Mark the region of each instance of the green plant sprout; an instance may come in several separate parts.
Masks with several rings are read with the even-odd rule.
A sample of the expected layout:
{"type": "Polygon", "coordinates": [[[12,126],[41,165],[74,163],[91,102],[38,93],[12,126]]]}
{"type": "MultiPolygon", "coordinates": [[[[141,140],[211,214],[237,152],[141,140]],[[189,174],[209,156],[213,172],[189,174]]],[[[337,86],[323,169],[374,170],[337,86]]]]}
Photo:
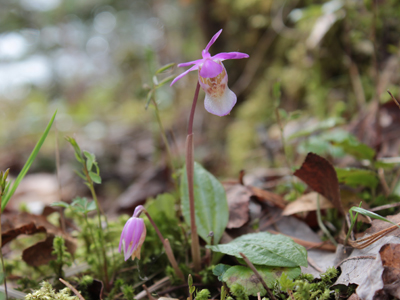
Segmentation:
{"type": "MultiPolygon", "coordinates": [[[[9,169],[7,169],[3,174],[3,171],[0,172],[0,204],[1,206],[3,195],[4,195],[6,190],[9,186],[9,182],[7,182],[7,178],[9,173],[9,169]]],[[[2,275],[4,283],[6,298],[7,300],[8,298],[7,286],[6,279],[6,275],[4,261],[3,255],[1,249],[0,250],[0,255],[2,267],[2,275]]],[[[2,210],[0,210],[0,232],[1,234],[1,220],[2,210]]],[[[0,233],[0,243],[0,247],[2,247],[2,236],[0,233]]]]}
{"type": "MultiPolygon", "coordinates": [[[[22,169],[13,183],[11,185],[11,181],[7,181],[9,170],[8,168],[4,173],[2,171],[0,174],[0,233],[1,231],[1,216],[7,204],[15,192],[20,183],[25,176],[29,170],[32,164],[39,152],[51,128],[57,113],[57,111],[55,111],[46,128],[44,132],[35,146],[27,160],[22,169]]],[[[5,273],[5,269],[2,252],[0,250],[0,253],[3,271],[4,281],[6,297],[8,299],[6,279],[5,273]]],[[[0,235],[0,246],[2,246],[2,239],[0,235]]]]}
{"type": "Polygon", "coordinates": [[[71,254],[67,251],[67,247],[65,246],[65,242],[64,238],[60,236],[56,236],[53,240],[53,250],[51,254],[58,256],[55,258],[57,259],[50,262],[50,265],[54,270],[57,277],[55,278],[63,278],[65,277],[63,269],[63,265],[70,266],[72,265],[72,258],[71,254]]]}
{"type": "Polygon", "coordinates": [[[193,279],[190,273],[188,276],[188,283],[189,293],[189,297],[187,299],[189,300],[193,300],[193,294],[194,294],[196,290],[195,286],[193,286],[193,279]]]}
{"type": "Polygon", "coordinates": [[[350,208],[349,213],[351,221],[351,224],[348,232],[345,239],[344,244],[345,245],[346,245],[352,231],[356,222],[359,213],[363,215],[389,223],[400,228],[400,226],[384,217],[381,216],[375,213],[362,208],[361,207],[362,202],[360,202],[359,207],[354,207],[350,208]],[[353,215],[353,213],[354,212],[357,214],[353,215]]]}
{"type": "Polygon", "coordinates": [[[82,235],[86,243],[87,252],[88,254],[93,247],[96,254],[96,259],[100,267],[101,263],[101,255],[99,251],[98,240],[95,235],[93,225],[88,218],[88,213],[97,209],[95,201],[90,201],[86,198],[77,197],[73,200],[71,204],[64,202],[55,202],[51,205],[70,209],[72,213],[77,216],[83,216],[84,221],[89,231],[89,241],[85,235],[85,228],[83,226],[82,235]]]}
{"type": "MultiPolygon", "coordinates": [[[[95,155],[86,151],[82,151],[74,138],[70,137],[66,137],[66,140],[71,144],[74,149],[76,160],[80,163],[82,168],[81,171],[76,171],[77,175],[82,178],[89,189],[96,206],[98,222],[100,250],[102,255],[103,261],[103,273],[105,285],[107,290],[109,290],[110,286],[108,271],[108,267],[104,234],[102,228],[103,228],[101,218],[102,213],[105,217],[106,225],[106,230],[108,230],[108,223],[106,215],[103,212],[100,206],[94,187],[94,183],[101,184],[100,170],[98,164],[95,159],[95,155]]],[[[113,256],[114,259],[114,253],[113,256]]]]}
{"type": "Polygon", "coordinates": [[[152,102],[155,114],[160,133],[167,153],[167,157],[168,163],[172,172],[172,177],[176,190],[178,186],[177,178],[176,173],[177,175],[177,170],[175,166],[174,159],[169,144],[164,127],[162,123],[158,106],[156,98],[156,91],[167,83],[173,80],[174,75],[169,76],[159,81],[156,76],[172,68],[177,64],[171,63],[166,65],[165,65],[156,71],[152,78],[152,84],[150,89],[147,95],[146,110],[152,102]]]}
{"type": "Polygon", "coordinates": [[[25,176],[29,170],[34,160],[38,154],[51,128],[57,113],[57,110],[53,115],[48,124],[44,132],[35,146],[30,155],[28,159],[22,169],[13,183],[9,183],[5,186],[1,203],[1,211],[3,211],[6,206],[8,202],[15,192],[19,184],[25,176]]]}

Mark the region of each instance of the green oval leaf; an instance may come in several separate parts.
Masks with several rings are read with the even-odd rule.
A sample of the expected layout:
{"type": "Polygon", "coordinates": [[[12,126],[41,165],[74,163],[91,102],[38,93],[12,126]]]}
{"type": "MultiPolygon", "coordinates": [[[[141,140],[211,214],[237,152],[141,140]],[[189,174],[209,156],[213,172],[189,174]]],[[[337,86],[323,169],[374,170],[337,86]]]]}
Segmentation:
{"type": "Polygon", "coordinates": [[[101,177],[97,174],[93,172],[92,173],[90,170],[89,175],[93,182],[98,183],[96,184],[101,184],[101,177]]]}
{"type": "Polygon", "coordinates": [[[84,154],[87,160],[86,161],[86,166],[88,171],[90,171],[92,168],[93,164],[95,161],[95,155],[87,151],[83,151],[84,154]]]}
{"type": "MultiPolygon", "coordinates": [[[[247,295],[257,296],[258,291],[262,297],[267,293],[262,284],[254,273],[249,267],[241,266],[235,266],[230,268],[225,272],[223,276],[223,280],[228,286],[230,288],[235,284],[241,285],[247,295]]],[[[291,279],[294,279],[300,275],[301,271],[300,267],[289,268],[279,267],[255,266],[257,270],[269,288],[273,288],[275,283],[280,277],[284,273],[286,273],[287,277],[291,279]]]]}
{"type": "Polygon", "coordinates": [[[163,66],[154,73],[157,74],[158,74],[163,72],[175,66],[175,63],[170,63],[168,64],[167,64],[163,66]]]}
{"type": "Polygon", "coordinates": [[[68,208],[70,205],[68,203],[60,201],[61,202],[55,202],[50,205],[50,206],[57,207],[61,207],[68,208]]]}
{"type": "MultiPolygon", "coordinates": [[[[196,223],[199,235],[209,244],[211,243],[211,237],[208,236],[211,231],[214,233],[214,244],[217,244],[221,238],[229,219],[229,211],[225,191],[221,183],[210,173],[199,164],[195,162],[194,169],[194,185],[195,213],[196,223]]],[[[180,189],[182,200],[182,212],[186,222],[190,227],[190,208],[189,201],[187,177],[185,168],[182,176],[180,189]]]]}
{"type": "Polygon", "coordinates": [[[216,252],[219,252],[237,257],[238,258],[242,258],[239,253],[240,252],[244,253],[253,264],[262,265],[281,267],[287,267],[308,266],[306,249],[302,246],[296,243],[290,238],[279,234],[276,235],[265,232],[258,232],[260,233],[255,233],[243,235],[227,244],[223,244],[212,246],[205,246],[216,252]]]}
{"type": "Polygon", "coordinates": [[[351,168],[335,168],[339,182],[353,187],[362,186],[374,188],[379,184],[379,180],[376,173],[373,171],[365,169],[351,168]]]}
{"type": "Polygon", "coordinates": [[[226,271],[230,268],[232,267],[229,265],[221,264],[217,264],[213,269],[213,275],[217,276],[219,281],[222,281],[223,276],[226,271]]]}

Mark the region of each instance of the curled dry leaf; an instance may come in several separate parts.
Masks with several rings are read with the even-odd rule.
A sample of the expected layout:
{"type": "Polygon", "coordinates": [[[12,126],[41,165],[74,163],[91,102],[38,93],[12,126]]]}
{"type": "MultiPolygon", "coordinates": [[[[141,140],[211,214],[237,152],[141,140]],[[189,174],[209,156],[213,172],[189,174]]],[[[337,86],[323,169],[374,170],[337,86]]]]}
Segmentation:
{"type": "Polygon", "coordinates": [[[74,253],[76,249],[76,243],[74,238],[49,222],[47,220],[44,216],[30,214],[28,213],[5,213],[2,217],[2,236],[3,246],[17,237],[22,234],[31,235],[38,233],[46,233],[46,240],[40,242],[28,248],[23,251],[23,258],[30,266],[37,266],[45,264],[55,258],[51,256],[52,249],[52,243],[55,236],[63,236],[67,248],[70,253],[74,253]]]}
{"type": "Polygon", "coordinates": [[[239,178],[239,181],[228,181],[222,182],[226,192],[229,209],[229,221],[227,227],[229,229],[240,228],[249,221],[249,202],[252,196],[253,198],[260,202],[267,203],[272,206],[278,207],[282,209],[285,208],[286,204],[285,200],[280,195],[255,187],[251,185],[244,185],[243,182],[244,171],[241,171],[239,178]]]}
{"type": "Polygon", "coordinates": [[[283,209],[282,215],[286,216],[291,215],[302,212],[316,211],[317,209],[317,201],[319,196],[320,209],[325,209],[332,208],[334,207],[332,203],[324,197],[315,192],[311,192],[300,197],[294,201],[288,204],[284,210],[283,209]]]}
{"type": "Polygon", "coordinates": [[[400,279],[399,281],[400,275],[400,244],[386,244],[380,249],[379,253],[382,261],[382,265],[384,269],[382,275],[382,280],[384,285],[383,290],[388,294],[396,298],[400,298],[400,279]]]}
{"type": "Polygon", "coordinates": [[[229,220],[227,225],[227,229],[238,228],[242,227],[249,219],[249,201],[252,194],[247,187],[239,184],[233,185],[224,185],[226,191],[228,204],[229,208],[229,220]]]}
{"type": "Polygon", "coordinates": [[[53,243],[54,235],[53,237],[52,235],[47,237],[44,241],[39,242],[30,247],[23,250],[22,256],[23,260],[29,264],[31,266],[37,267],[38,266],[46,264],[51,260],[56,260],[57,256],[51,254],[53,250],[53,243]]]}
{"type": "Polygon", "coordinates": [[[311,188],[315,191],[319,193],[332,202],[334,206],[335,206],[343,216],[345,213],[341,202],[339,184],[336,172],[334,168],[330,162],[314,153],[308,153],[306,158],[300,169],[296,170],[294,174],[296,176],[302,180],[311,188]]]}
{"type": "Polygon", "coordinates": [[[249,188],[258,201],[263,202],[269,203],[269,204],[280,208],[283,209],[286,207],[286,202],[283,197],[279,195],[266,190],[261,189],[253,186],[249,186],[249,188]]]}

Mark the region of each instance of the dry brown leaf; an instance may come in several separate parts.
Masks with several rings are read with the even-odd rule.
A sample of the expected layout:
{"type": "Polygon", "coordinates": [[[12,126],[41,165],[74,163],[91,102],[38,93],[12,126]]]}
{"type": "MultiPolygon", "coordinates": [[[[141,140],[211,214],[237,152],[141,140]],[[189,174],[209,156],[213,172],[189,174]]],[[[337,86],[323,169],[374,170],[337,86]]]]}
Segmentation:
{"type": "Polygon", "coordinates": [[[53,250],[53,242],[54,236],[49,236],[43,241],[37,243],[30,247],[23,250],[22,257],[24,261],[28,263],[28,265],[36,267],[49,263],[49,261],[54,260],[58,257],[51,254],[53,250]]]}
{"type": "Polygon", "coordinates": [[[283,197],[279,195],[266,190],[261,189],[253,186],[248,186],[250,190],[257,199],[258,201],[263,202],[269,203],[269,204],[280,208],[283,209],[286,207],[286,202],[283,198],[283,197]]]}
{"type": "Polygon", "coordinates": [[[355,293],[354,293],[347,299],[350,300],[363,300],[355,293]]]}
{"type": "Polygon", "coordinates": [[[300,197],[294,201],[288,204],[284,210],[283,209],[282,215],[286,216],[291,215],[302,212],[316,211],[317,209],[317,201],[319,196],[320,209],[325,209],[332,208],[334,207],[332,203],[327,199],[316,192],[311,192],[300,197]]]}
{"type": "Polygon", "coordinates": [[[379,253],[382,261],[382,265],[384,268],[382,275],[382,280],[384,285],[383,290],[387,293],[397,298],[400,298],[400,244],[386,244],[380,249],[379,253]]]}
{"type": "Polygon", "coordinates": [[[300,169],[296,170],[294,174],[296,176],[302,180],[311,188],[315,191],[319,193],[332,202],[334,206],[338,209],[340,213],[345,214],[341,201],[340,196],[340,192],[338,180],[334,167],[325,159],[313,153],[308,153],[306,158],[300,169]]]}
{"type": "Polygon", "coordinates": [[[52,224],[43,216],[26,213],[4,213],[2,219],[2,236],[3,246],[17,237],[22,234],[31,235],[37,233],[46,233],[47,237],[46,240],[40,242],[28,248],[23,251],[23,258],[29,265],[36,266],[46,264],[51,260],[55,258],[51,256],[52,246],[52,242],[55,236],[63,236],[67,248],[70,253],[74,253],[76,249],[76,241],[71,236],[52,224]]]}
{"type": "Polygon", "coordinates": [[[227,229],[238,228],[242,227],[249,219],[249,202],[252,195],[248,188],[244,186],[239,184],[233,185],[224,185],[226,192],[229,209],[229,220],[227,225],[227,229]]]}

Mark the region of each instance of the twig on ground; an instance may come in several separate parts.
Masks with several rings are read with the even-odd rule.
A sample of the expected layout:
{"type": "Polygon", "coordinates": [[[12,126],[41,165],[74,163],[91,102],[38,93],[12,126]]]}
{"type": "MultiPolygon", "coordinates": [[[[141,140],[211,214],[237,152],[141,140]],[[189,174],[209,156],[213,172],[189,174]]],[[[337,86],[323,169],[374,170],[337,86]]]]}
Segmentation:
{"type": "Polygon", "coordinates": [[[74,292],[75,295],[81,300],[85,300],[85,298],[69,283],[63,279],[61,278],[59,278],[60,283],[61,282],[74,292]]]}
{"type": "Polygon", "coordinates": [[[396,203],[393,203],[380,206],[370,209],[370,211],[374,212],[377,211],[384,210],[390,208],[392,208],[400,206],[400,202],[396,203]]]}
{"type": "Polygon", "coordinates": [[[276,299],[272,293],[272,292],[269,288],[266,283],[258,272],[254,266],[245,255],[241,252],[238,253],[242,256],[242,257],[246,263],[255,274],[260,282],[261,282],[263,286],[266,290],[269,298],[272,300],[276,300],[276,299]]]}

